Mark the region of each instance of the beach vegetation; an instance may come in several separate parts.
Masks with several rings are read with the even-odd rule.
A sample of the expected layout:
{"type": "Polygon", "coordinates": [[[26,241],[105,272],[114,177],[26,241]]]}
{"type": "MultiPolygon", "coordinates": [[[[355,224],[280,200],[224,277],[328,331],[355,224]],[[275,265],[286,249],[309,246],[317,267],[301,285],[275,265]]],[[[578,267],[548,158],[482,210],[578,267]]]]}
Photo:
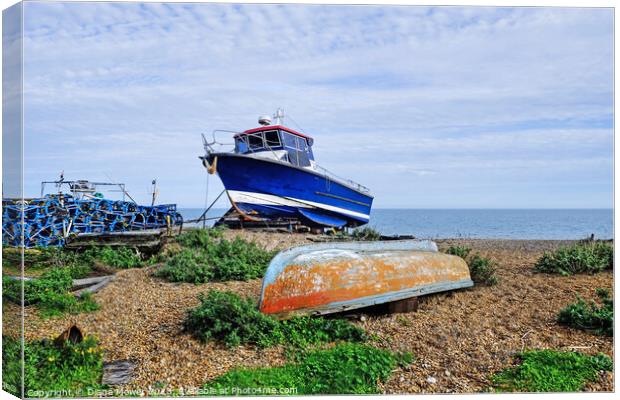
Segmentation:
{"type": "Polygon", "coordinates": [[[102,246],[100,247],[92,247],[84,251],[80,256],[81,262],[90,264],[97,262],[101,263],[107,266],[119,269],[139,268],[145,266],[145,261],[140,253],[136,248],[124,246],[116,247],[102,246]]]}
{"type": "Polygon", "coordinates": [[[576,329],[586,330],[598,335],[613,336],[613,299],[610,295],[608,290],[599,288],[596,292],[600,302],[600,305],[593,301],[587,302],[578,296],[576,302],[569,305],[560,311],[557,318],[559,323],[576,329]]]}
{"type": "Polygon", "coordinates": [[[379,384],[386,382],[395,368],[409,364],[414,360],[410,353],[399,354],[365,345],[353,343],[340,343],[331,348],[314,350],[303,353],[297,361],[280,367],[264,368],[243,368],[235,369],[207,383],[204,387],[209,393],[234,395],[239,394],[255,395],[260,394],[288,394],[295,395],[340,394],[379,394],[379,384]],[[274,388],[277,393],[261,393],[263,388],[274,388]],[[244,392],[238,393],[233,392],[238,388],[243,388],[244,392]]]}
{"type": "MultiPolygon", "coordinates": [[[[144,266],[147,262],[135,247],[122,246],[113,248],[109,246],[92,246],[83,250],[75,250],[56,247],[24,249],[24,270],[28,275],[37,276],[53,269],[64,268],[69,271],[73,279],[79,279],[91,275],[97,263],[110,267],[118,269],[136,268],[144,266]]],[[[21,252],[19,248],[3,248],[3,261],[6,266],[4,272],[16,275],[21,275],[21,252]]]]}
{"type": "Polygon", "coordinates": [[[497,284],[499,280],[496,275],[496,263],[488,257],[483,257],[478,254],[475,254],[466,260],[470,270],[470,274],[474,282],[484,284],[490,286],[497,284]]]}
{"type": "Polygon", "coordinates": [[[273,334],[278,324],[276,320],[260,312],[254,302],[248,298],[243,298],[230,291],[221,291],[211,290],[205,294],[199,294],[200,305],[189,310],[184,323],[184,329],[203,341],[215,340],[220,341],[231,347],[247,343],[255,344],[262,347],[268,346],[279,339],[275,339],[273,334]]]}
{"type": "MultiPolygon", "coordinates": [[[[80,260],[79,254],[74,251],[66,250],[56,247],[50,247],[46,248],[32,248],[23,250],[23,256],[24,270],[30,275],[35,276],[40,275],[46,271],[56,268],[69,268],[74,278],[80,278],[90,273],[91,268],[80,260]]],[[[12,247],[3,247],[2,251],[3,265],[3,272],[9,274],[16,275],[21,275],[22,252],[20,248],[12,247]]]]}
{"type": "Polygon", "coordinates": [[[345,229],[337,231],[333,231],[333,240],[354,241],[376,241],[381,240],[382,234],[377,230],[373,228],[369,227],[361,227],[349,231],[345,229]]]}
{"type": "Polygon", "coordinates": [[[471,277],[474,282],[491,286],[497,284],[499,280],[496,275],[496,263],[488,257],[484,257],[477,253],[473,253],[471,248],[464,246],[450,246],[446,251],[446,253],[463,258],[466,262],[469,268],[471,277]]]}
{"type": "Polygon", "coordinates": [[[472,249],[466,246],[462,246],[456,245],[458,246],[450,246],[446,251],[447,254],[454,255],[460,257],[464,259],[467,259],[472,250],[472,249]]]}
{"type": "Polygon", "coordinates": [[[170,254],[164,262],[164,266],[156,272],[156,276],[175,282],[188,282],[198,284],[213,281],[244,281],[262,277],[275,252],[265,250],[253,242],[249,242],[238,237],[232,240],[228,240],[222,237],[221,230],[217,229],[191,230],[181,235],[176,239],[182,248],[178,251],[170,254]]]}
{"type": "Polygon", "coordinates": [[[21,393],[22,365],[24,372],[24,392],[27,397],[56,397],[55,393],[62,393],[61,397],[88,397],[88,389],[102,389],[101,381],[103,369],[103,361],[102,350],[95,339],[91,336],[86,336],[79,344],[67,340],[61,347],[49,340],[24,341],[24,358],[21,357],[21,341],[7,336],[2,336],[2,348],[4,389],[19,397],[21,393]]]}
{"type": "Polygon", "coordinates": [[[233,292],[212,290],[199,296],[200,304],[196,307],[189,310],[184,323],[185,330],[192,333],[197,338],[204,341],[214,340],[222,342],[231,347],[237,346],[241,344],[252,344],[261,347],[267,347],[280,344],[289,345],[299,348],[303,348],[309,345],[339,341],[366,341],[366,334],[362,329],[344,320],[319,317],[294,317],[288,320],[278,320],[259,311],[255,302],[248,298],[243,298],[233,292]]]}
{"type": "Polygon", "coordinates": [[[54,268],[43,273],[41,276],[26,280],[3,276],[3,297],[8,300],[21,305],[22,295],[22,283],[24,288],[24,293],[23,300],[25,305],[36,305],[44,317],[48,317],[60,315],[67,313],[75,314],[83,312],[95,311],[99,308],[98,304],[94,301],[89,293],[85,292],[81,296],[77,297],[70,292],[73,282],[69,268],[54,268]]]}
{"type": "Polygon", "coordinates": [[[223,236],[224,229],[220,227],[215,228],[201,229],[191,229],[186,231],[175,237],[175,242],[179,243],[182,246],[188,248],[202,247],[206,247],[212,243],[216,239],[221,239],[223,236]]]}
{"type": "Polygon", "coordinates": [[[536,350],[521,353],[516,357],[517,365],[506,369],[496,374],[492,378],[493,385],[496,391],[505,392],[573,392],[582,390],[588,382],[597,382],[600,371],[611,371],[613,367],[612,359],[602,353],[592,356],[576,352],[563,352],[551,350],[536,350]]]}
{"type": "Polygon", "coordinates": [[[595,241],[591,242],[582,242],[569,246],[565,246],[553,251],[545,252],[534,265],[537,272],[561,274],[566,276],[581,273],[595,273],[613,269],[613,245],[606,242],[595,241]]]}
{"type": "Polygon", "coordinates": [[[353,229],[350,236],[355,240],[362,241],[377,241],[381,239],[381,233],[377,230],[373,228],[369,227],[365,227],[361,228],[357,228],[353,229]]]}

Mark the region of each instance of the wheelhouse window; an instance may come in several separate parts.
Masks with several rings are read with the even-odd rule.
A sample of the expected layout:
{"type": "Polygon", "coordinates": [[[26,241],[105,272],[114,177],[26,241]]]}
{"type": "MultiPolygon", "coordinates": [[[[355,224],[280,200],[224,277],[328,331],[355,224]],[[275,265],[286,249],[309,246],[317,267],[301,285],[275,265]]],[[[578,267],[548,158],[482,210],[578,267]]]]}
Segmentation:
{"type": "Polygon", "coordinates": [[[289,162],[294,165],[299,166],[310,166],[311,153],[306,139],[286,132],[282,132],[282,137],[284,144],[285,148],[287,151],[289,162]]]}
{"type": "Polygon", "coordinates": [[[265,147],[262,132],[253,134],[247,136],[250,149],[253,150],[257,150],[265,147]]]}
{"type": "Polygon", "coordinates": [[[241,154],[277,149],[278,150],[282,149],[286,150],[288,161],[292,164],[298,166],[309,166],[310,162],[313,158],[310,139],[298,136],[285,131],[275,130],[268,130],[247,134],[241,134],[235,138],[235,149],[236,153],[241,154]]]}
{"type": "Polygon", "coordinates": [[[265,143],[267,147],[280,147],[281,145],[280,138],[278,132],[279,131],[274,130],[272,131],[265,131],[264,133],[265,143]]]}
{"type": "Polygon", "coordinates": [[[285,146],[291,148],[296,149],[297,147],[296,136],[291,134],[287,132],[282,132],[283,141],[285,146]]]}

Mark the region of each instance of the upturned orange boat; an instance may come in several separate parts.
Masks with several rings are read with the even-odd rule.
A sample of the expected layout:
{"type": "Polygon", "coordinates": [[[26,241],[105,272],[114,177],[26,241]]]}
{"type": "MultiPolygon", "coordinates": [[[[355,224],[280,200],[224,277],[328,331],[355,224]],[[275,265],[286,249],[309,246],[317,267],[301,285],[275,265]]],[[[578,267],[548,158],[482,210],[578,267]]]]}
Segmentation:
{"type": "Polygon", "coordinates": [[[473,286],[468,267],[462,258],[438,252],[436,244],[428,240],[408,240],[402,241],[350,242],[326,243],[297,247],[279,253],[271,262],[263,280],[259,309],[264,313],[286,318],[296,315],[313,315],[333,313],[385,303],[428,294],[473,286]]]}

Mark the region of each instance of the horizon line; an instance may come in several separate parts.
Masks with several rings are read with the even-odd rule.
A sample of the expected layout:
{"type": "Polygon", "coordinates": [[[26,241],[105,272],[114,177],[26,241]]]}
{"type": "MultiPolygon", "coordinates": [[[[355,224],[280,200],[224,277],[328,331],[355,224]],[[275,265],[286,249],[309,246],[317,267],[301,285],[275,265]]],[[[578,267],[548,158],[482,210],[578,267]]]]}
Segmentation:
{"type": "MultiPolygon", "coordinates": [[[[508,207],[504,208],[498,207],[460,207],[462,208],[455,207],[453,208],[449,207],[439,208],[417,207],[376,207],[371,210],[614,210],[614,207],[540,207],[508,207]]],[[[177,203],[177,209],[197,209],[204,210],[204,207],[179,206],[177,203]]],[[[214,207],[211,209],[226,209],[231,207],[214,207]]]]}

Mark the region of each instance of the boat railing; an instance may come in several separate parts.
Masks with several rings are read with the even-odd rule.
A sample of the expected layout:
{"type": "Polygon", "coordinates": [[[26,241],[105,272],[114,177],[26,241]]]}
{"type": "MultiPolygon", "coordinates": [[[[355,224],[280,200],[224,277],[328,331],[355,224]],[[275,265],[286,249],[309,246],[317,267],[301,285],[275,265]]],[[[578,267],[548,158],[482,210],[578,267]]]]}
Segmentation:
{"type": "Polygon", "coordinates": [[[207,140],[203,133],[202,136],[203,146],[207,154],[217,152],[234,151],[234,143],[230,143],[220,142],[215,134],[220,133],[231,133],[238,134],[239,132],[227,130],[214,130],[212,133],[212,141],[207,140]],[[226,148],[224,146],[232,146],[232,149],[226,148]]]}
{"type": "Polygon", "coordinates": [[[371,193],[369,188],[354,181],[353,180],[341,177],[321,166],[314,164],[314,169],[324,174],[328,179],[341,183],[358,190],[359,191],[367,194],[371,193]]]}

